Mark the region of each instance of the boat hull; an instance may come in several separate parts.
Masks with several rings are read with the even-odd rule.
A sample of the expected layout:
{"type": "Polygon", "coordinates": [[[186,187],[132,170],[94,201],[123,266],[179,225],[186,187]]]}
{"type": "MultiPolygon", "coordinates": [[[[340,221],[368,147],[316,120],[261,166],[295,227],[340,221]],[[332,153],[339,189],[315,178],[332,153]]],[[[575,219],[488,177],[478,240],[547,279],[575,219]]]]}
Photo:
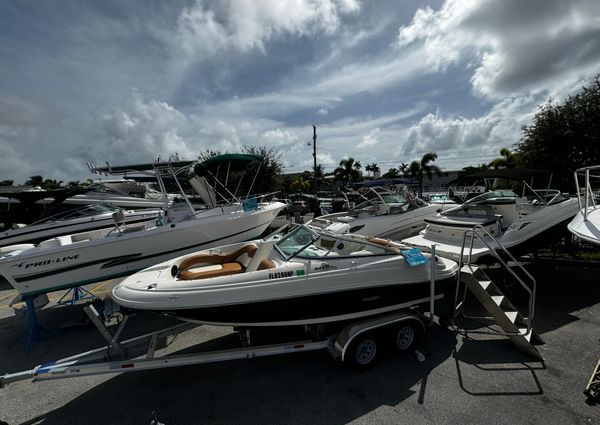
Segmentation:
{"type": "MultiPolygon", "coordinates": [[[[430,223],[427,228],[418,235],[402,240],[403,243],[425,249],[430,249],[432,245],[436,244],[436,253],[441,256],[455,261],[459,260],[464,233],[479,224],[485,227],[497,240],[493,239],[481,232],[479,233],[493,249],[498,247],[498,241],[514,255],[548,245],[557,241],[565,234],[566,225],[577,212],[577,202],[574,198],[559,205],[549,206],[539,212],[522,217],[517,220],[503,232],[500,227],[500,221],[475,223],[475,221],[469,225],[463,221],[456,225],[446,218],[446,224],[439,220],[435,223],[430,223]]],[[[486,245],[478,239],[474,239],[470,260],[474,262],[480,261],[492,254],[486,245]]],[[[470,238],[467,238],[463,260],[467,260],[467,253],[469,252],[470,238]]]]}
{"type": "Polygon", "coordinates": [[[587,242],[600,245],[600,208],[588,208],[587,215],[587,219],[584,219],[584,214],[580,211],[568,225],[568,228],[571,233],[577,237],[587,242]]]}
{"type": "MultiPolygon", "coordinates": [[[[325,323],[354,319],[410,307],[430,302],[430,281],[415,283],[364,288],[320,294],[220,306],[167,311],[161,313],[171,315],[185,321],[227,326],[249,326],[253,327],[270,326],[286,326],[325,323]]],[[[447,279],[442,281],[436,281],[435,292],[435,299],[442,299],[448,288],[455,280],[447,279]]]]}
{"type": "Polygon", "coordinates": [[[13,286],[22,295],[33,295],[129,275],[157,263],[177,256],[218,245],[242,241],[256,238],[264,232],[284,204],[274,204],[255,211],[240,212],[231,214],[211,214],[209,210],[205,213],[206,217],[187,220],[130,233],[122,233],[114,232],[110,235],[96,239],[42,249],[38,247],[0,258],[0,272],[13,286]]]}

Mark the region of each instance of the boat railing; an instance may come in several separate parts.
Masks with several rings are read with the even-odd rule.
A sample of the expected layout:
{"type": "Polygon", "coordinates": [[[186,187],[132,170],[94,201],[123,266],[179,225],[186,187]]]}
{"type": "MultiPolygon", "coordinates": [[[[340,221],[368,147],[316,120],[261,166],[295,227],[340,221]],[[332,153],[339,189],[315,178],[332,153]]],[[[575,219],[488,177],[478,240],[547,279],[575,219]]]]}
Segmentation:
{"type": "MultiPolygon", "coordinates": [[[[532,330],[532,324],[535,313],[535,304],[537,285],[536,280],[523,266],[486,228],[481,225],[477,225],[464,232],[459,258],[457,280],[454,303],[456,312],[464,303],[466,298],[467,288],[465,284],[463,288],[462,301],[458,302],[459,291],[461,279],[461,272],[464,265],[472,265],[471,260],[475,239],[479,239],[500,264],[515,278],[517,282],[528,294],[528,314],[526,318],[527,327],[525,332],[519,332],[515,333],[507,332],[494,332],[494,334],[524,336],[529,334],[532,330]],[[522,272],[525,277],[531,282],[530,285],[526,284],[525,280],[508,265],[508,261],[514,263],[522,272]],[[467,239],[471,239],[465,263],[465,251],[467,239]],[[510,259],[507,261],[497,252],[498,247],[510,259]],[[483,236],[487,236],[488,240],[483,236]]],[[[475,333],[490,333],[484,331],[474,332],[475,333]]],[[[470,317],[463,314],[464,317],[470,317]]]]}
{"type": "Polygon", "coordinates": [[[591,179],[593,178],[600,179],[600,165],[594,166],[577,169],[574,173],[576,187],[579,206],[580,211],[583,216],[584,221],[586,221],[590,209],[594,210],[598,207],[596,204],[594,193],[591,186],[591,179]],[[582,192],[579,182],[581,177],[583,177],[585,186],[583,197],[582,192]]]}

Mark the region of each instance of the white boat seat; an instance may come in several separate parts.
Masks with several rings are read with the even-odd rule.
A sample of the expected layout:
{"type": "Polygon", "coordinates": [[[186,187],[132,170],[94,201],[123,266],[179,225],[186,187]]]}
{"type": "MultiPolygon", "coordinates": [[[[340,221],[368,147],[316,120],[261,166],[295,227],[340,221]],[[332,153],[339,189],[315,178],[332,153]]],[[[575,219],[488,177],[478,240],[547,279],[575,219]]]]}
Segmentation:
{"type": "Polygon", "coordinates": [[[145,230],[146,228],[145,224],[140,224],[138,225],[130,225],[124,228],[121,232],[124,233],[130,233],[145,230]]]}
{"type": "Polygon", "coordinates": [[[44,248],[48,248],[57,246],[61,246],[68,245],[72,243],[72,240],[70,235],[63,235],[65,236],[60,236],[43,241],[39,243],[39,247],[44,248]]]}

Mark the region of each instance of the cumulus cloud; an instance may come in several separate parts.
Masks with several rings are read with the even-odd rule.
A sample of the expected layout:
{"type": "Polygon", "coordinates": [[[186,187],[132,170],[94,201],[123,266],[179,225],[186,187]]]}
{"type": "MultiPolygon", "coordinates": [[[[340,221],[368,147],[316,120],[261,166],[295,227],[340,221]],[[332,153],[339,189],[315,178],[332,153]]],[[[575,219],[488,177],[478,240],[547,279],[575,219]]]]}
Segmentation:
{"type": "Polygon", "coordinates": [[[476,93],[492,99],[554,87],[557,93],[563,85],[567,90],[574,80],[579,81],[596,71],[600,57],[600,21],[596,18],[600,13],[600,3],[592,0],[570,2],[537,0],[524,2],[515,0],[497,2],[492,0],[476,1],[447,0],[438,11],[425,7],[417,10],[410,24],[399,28],[398,43],[403,48],[419,43],[427,65],[434,71],[444,70],[462,61],[471,62],[474,69],[471,82],[476,93]]]}
{"type": "MultiPolygon", "coordinates": [[[[98,119],[98,123],[102,152],[112,160],[127,161],[154,158],[161,156],[166,157],[171,153],[177,152],[185,156],[191,154],[191,148],[179,133],[179,129],[185,129],[187,125],[187,117],[167,103],[154,100],[145,101],[140,94],[134,92],[128,104],[124,107],[114,109],[101,115],[98,119]]],[[[95,151],[94,155],[100,155],[101,151],[95,151]]]]}
{"type": "Polygon", "coordinates": [[[371,147],[379,143],[379,142],[376,136],[380,132],[380,128],[376,128],[368,134],[362,138],[362,141],[357,145],[357,149],[363,149],[361,148],[371,147]]]}
{"type": "Polygon", "coordinates": [[[276,35],[285,33],[296,36],[319,32],[330,35],[340,26],[340,15],[355,13],[359,8],[359,2],[352,0],[302,0],[291,2],[282,2],[275,0],[252,1],[242,0],[230,0],[220,3],[218,7],[213,3],[197,0],[195,4],[182,10],[177,22],[177,35],[185,50],[191,54],[213,53],[216,51],[229,49],[247,51],[254,49],[265,51],[265,44],[276,35]]]}
{"type": "Polygon", "coordinates": [[[417,122],[408,128],[405,134],[405,141],[402,146],[402,154],[408,156],[419,156],[428,151],[435,151],[439,153],[441,158],[453,159],[455,164],[464,163],[461,159],[461,154],[475,161],[486,162],[487,157],[495,155],[501,147],[510,147],[516,143],[521,127],[529,122],[534,111],[535,104],[532,98],[525,98],[519,97],[507,99],[494,106],[488,113],[478,117],[472,118],[445,116],[439,111],[425,115],[417,122]]]}

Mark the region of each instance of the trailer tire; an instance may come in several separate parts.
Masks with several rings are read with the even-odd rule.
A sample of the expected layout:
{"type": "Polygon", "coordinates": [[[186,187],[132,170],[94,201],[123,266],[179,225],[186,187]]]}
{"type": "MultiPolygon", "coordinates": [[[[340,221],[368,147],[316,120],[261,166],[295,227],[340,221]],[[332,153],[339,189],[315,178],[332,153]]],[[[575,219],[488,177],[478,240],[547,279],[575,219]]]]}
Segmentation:
{"type": "Polygon", "coordinates": [[[416,323],[409,321],[394,327],[392,334],[392,340],[394,349],[400,354],[404,354],[413,350],[420,341],[422,336],[422,328],[416,323]]]}
{"type": "Polygon", "coordinates": [[[362,370],[370,367],[375,363],[378,356],[378,343],[376,338],[372,334],[358,335],[347,349],[344,359],[344,364],[355,369],[362,370]]]}

